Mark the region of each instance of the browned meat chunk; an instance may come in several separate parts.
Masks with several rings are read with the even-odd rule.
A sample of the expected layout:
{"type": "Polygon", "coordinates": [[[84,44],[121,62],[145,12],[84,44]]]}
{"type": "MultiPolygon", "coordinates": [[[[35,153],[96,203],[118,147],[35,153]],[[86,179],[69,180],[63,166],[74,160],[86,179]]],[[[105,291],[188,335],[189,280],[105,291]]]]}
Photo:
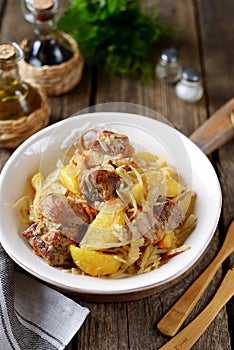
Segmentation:
{"type": "Polygon", "coordinates": [[[58,231],[55,226],[51,226],[48,222],[44,221],[33,223],[28,229],[23,232],[23,237],[28,240],[28,241],[33,248],[35,253],[36,254],[46,260],[47,263],[52,266],[58,266],[66,268],[70,268],[74,265],[69,251],[69,246],[75,242],[58,231]]]}
{"type": "Polygon", "coordinates": [[[104,156],[105,155],[113,156],[122,155],[122,157],[128,158],[132,156],[134,152],[134,148],[130,145],[129,140],[127,136],[108,131],[103,131],[99,136],[97,140],[95,140],[90,150],[86,155],[85,162],[86,166],[89,168],[96,166],[99,164],[101,164],[104,156]]]}
{"type": "Polygon", "coordinates": [[[165,197],[161,196],[159,196],[153,209],[154,214],[158,221],[163,224],[165,230],[173,230],[181,224],[185,218],[185,213],[180,207],[177,202],[173,202],[169,199],[165,197]]]}
{"type": "Polygon", "coordinates": [[[51,222],[59,225],[60,231],[65,235],[79,243],[88,227],[89,217],[82,205],[70,199],[63,195],[54,193],[50,193],[44,197],[39,204],[40,214],[51,222]]]}
{"type": "Polygon", "coordinates": [[[143,212],[139,212],[136,217],[132,220],[132,224],[134,228],[135,228],[139,235],[145,237],[150,235],[151,231],[154,227],[155,223],[156,222],[151,219],[151,221],[147,213],[143,212]]]}
{"type": "Polygon", "coordinates": [[[89,172],[83,176],[81,182],[80,187],[82,194],[86,199],[89,204],[91,204],[97,201],[101,202],[109,200],[117,196],[116,193],[116,187],[119,181],[119,177],[117,173],[113,171],[101,170],[96,170],[89,172]]]}
{"type": "Polygon", "coordinates": [[[133,153],[133,147],[129,144],[129,140],[127,136],[104,130],[99,136],[98,139],[93,144],[91,148],[93,151],[100,152],[113,156],[115,156],[121,154],[126,157],[131,157],[133,153]]]}
{"type": "Polygon", "coordinates": [[[153,211],[155,216],[160,222],[164,222],[168,220],[171,214],[171,211],[175,204],[176,203],[174,203],[165,197],[160,195],[157,200],[156,203],[157,204],[153,207],[153,211]]]}
{"type": "Polygon", "coordinates": [[[54,193],[51,193],[43,197],[39,205],[40,214],[44,217],[51,221],[66,227],[72,227],[81,225],[89,222],[89,218],[87,214],[81,204],[74,201],[70,199],[63,195],[54,193]]]}

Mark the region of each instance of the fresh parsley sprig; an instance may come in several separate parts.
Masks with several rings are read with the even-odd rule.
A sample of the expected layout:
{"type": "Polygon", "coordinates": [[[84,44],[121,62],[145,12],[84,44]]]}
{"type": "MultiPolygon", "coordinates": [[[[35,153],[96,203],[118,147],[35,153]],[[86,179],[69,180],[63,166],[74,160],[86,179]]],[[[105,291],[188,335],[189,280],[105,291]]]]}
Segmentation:
{"type": "Polygon", "coordinates": [[[165,23],[161,23],[159,20],[156,6],[150,8],[142,9],[142,1],[136,0],[71,0],[67,10],[58,23],[58,29],[62,30],[70,34],[76,39],[83,54],[86,62],[90,66],[99,66],[106,72],[114,74],[137,76],[146,81],[152,82],[154,75],[154,63],[151,55],[153,45],[163,36],[170,36],[176,33],[175,28],[165,23]]]}

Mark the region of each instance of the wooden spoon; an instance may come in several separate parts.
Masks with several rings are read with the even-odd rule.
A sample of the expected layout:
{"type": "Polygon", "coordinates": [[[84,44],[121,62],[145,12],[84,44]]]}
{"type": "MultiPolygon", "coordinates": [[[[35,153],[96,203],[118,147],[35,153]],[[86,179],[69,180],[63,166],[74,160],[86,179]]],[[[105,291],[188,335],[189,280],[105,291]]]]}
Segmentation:
{"type": "Polygon", "coordinates": [[[196,143],[203,152],[208,155],[209,154],[223,145],[234,137],[234,98],[232,98],[222,106],[215,112],[196,130],[193,133],[190,137],[191,140],[196,143]]]}
{"type": "Polygon", "coordinates": [[[215,295],[211,301],[207,306],[192,322],[173,338],[158,350],[170,350],[174,349],[179,350],[186,350],[190,349],[206,329],[218,313],[222,308],[234,294],[234,264],[228,271],[223,280],[218,290],[215,295]]]}
{"type": "Polygon", "coordinates": [[[172,307],[168,312],[161,320],[156,327],[164,334],[170,336],[174,336],[177,332],[200,298],[209,284],[211,280],[224,260],[234,251],[234,220],[233,220],[227,232],[226,237],[222,246],[220,250],[214,259],[204,272],[198,277],[195,281],[180,298],[172,307]]]}

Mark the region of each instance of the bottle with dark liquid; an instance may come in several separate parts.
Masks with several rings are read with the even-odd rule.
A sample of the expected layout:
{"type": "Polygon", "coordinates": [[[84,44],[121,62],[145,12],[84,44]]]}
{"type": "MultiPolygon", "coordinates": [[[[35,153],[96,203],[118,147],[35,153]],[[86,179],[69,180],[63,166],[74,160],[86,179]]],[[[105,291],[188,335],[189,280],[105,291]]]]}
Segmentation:
{"type": "Polygon", "coordinates": [[[18,66],[18,62],[24,57],[23,52],[19,45],[15,43],[0,43],[0,120],[8,120],[17,119],[23,116],[28,116],[33,112],[41,107],[41,97],[38,91],[33,87],[29,84],[21,80],[19,73],[18,66]]]}
{"type": "Polygon", "coordinates": [[[70,44],[61,33],[55,30],[55,23],[54,18],[59,6],[58,0],[22,0],[24,16],[28,21],[34,24],[34,37],[28,40],[25,50],[25,60],[27,63],[37,67],[47,65],[51,66],[60,64],[69,60],[74,55],[70,44]]]}

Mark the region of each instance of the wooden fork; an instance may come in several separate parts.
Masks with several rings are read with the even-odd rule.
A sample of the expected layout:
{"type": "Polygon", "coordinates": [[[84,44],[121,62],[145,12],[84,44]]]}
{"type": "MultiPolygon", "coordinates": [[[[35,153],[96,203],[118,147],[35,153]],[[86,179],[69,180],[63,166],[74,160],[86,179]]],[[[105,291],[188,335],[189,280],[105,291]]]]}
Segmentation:
{"type": "Polygon", "coordinates": [[[158,350],[186,350],[190,349],[206,329],[218,313],[234,294],[234,266],[233,264],[225,276],[218,290],[215,295],[211,301],[207,306],[191,323],[175,336],[158,350]]]}
{"type": "Polygon", "coordinates": [[[164,334],[170,336],[174,336],[182,325],[185,320],[192,310],[209,284],[211,280],[224,260],[232,253],[234,252],[234,219],[228,229],[225,240],[220,250],[214,259],[210,264],[185,292],[177,301],[158,323],[157,328],[164,334]]]}

